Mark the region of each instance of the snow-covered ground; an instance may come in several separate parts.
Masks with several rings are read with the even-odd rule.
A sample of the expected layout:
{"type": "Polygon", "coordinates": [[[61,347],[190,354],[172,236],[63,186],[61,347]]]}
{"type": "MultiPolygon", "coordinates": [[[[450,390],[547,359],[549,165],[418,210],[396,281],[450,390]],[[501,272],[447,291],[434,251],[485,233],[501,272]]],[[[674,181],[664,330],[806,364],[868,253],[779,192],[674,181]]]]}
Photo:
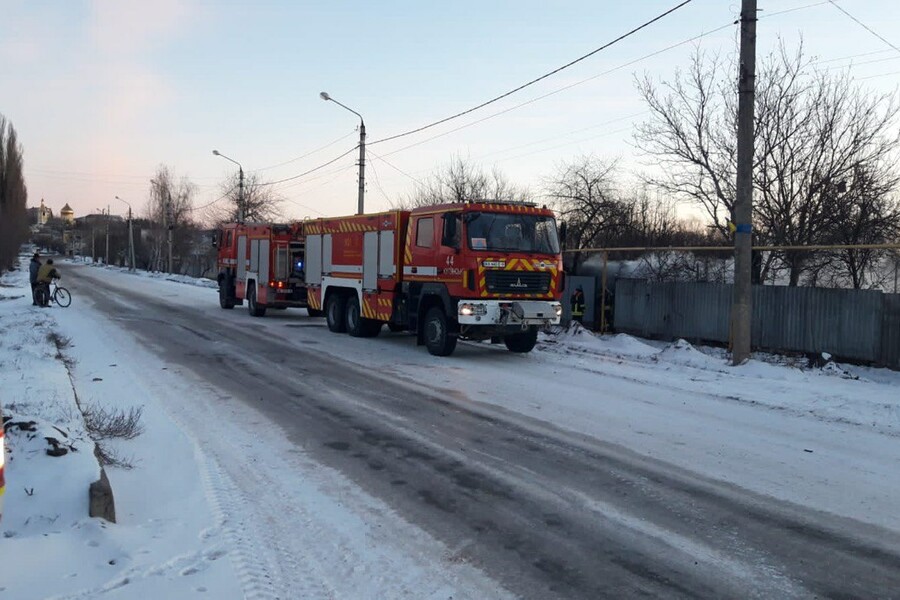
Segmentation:
{"type": "MultiPolygon", "coordinates": [[[[338,474],[297,453],[295,445],[252,410],[222,397],[219,391],[135,344],[134,340],[76,298],[70,308],[40,309],[29,305],[27,270],[6,274],[0,285],[0,366],[4,414],[38,421],[38,434],[8,430],[7,494],[0,529],[0,597],[19,598],[319,598],[505,598],[508,594],[478,571],[453,558],[453,553],[338,474]],[[73,384],[82,405],[143,409],[143,434],[132,440],[111,442],[108,447],[134,468],[107,468],[115,495],[118,524],[88,518],[88,486],[99,472],[74,401],[73,384]],[[55,425],[64,427],[80,449],[58,459],[44,455],[42,436],[55,425]],[[46,335],[53,330],[67,338],[72,382],[46,335]],[[290,548],[281,547],[272,532],[290,526],[290,548]],[[229,472],[232,465],[254,464],[254,471],[229,472]]],[[[154,277],[131,276],[153,285],[186,286],[154,277]]]]}
{"type": "MultiPolygon", "coordinates": [[[[270,597],[268,582],[281,580],[293,597],[502,597],[505,592],[475,569],[453,560],[453,553],[339,474],[312,461],[255,411],[223,396],[215,387],[135,343],[133,338],[77,297],[69,309],[30,308],[24,273],[4,275],[0,291],[0,364],[4,410],[38,421],[43,431],[56,424],[83,445],[83,425],[73,410],[73,386],[82,402],[121,408],[143,407],[145,433],[134,440],[112,442],[112,449],[133,462],[133,470],[110,469],[120,523],[111,526],[86,517],[87,482],[96,478],[96,464],[86,451],[57,458],[45,456],[16,430],[9,433],[14,458],[8,462],[0,566],[20,576],[0,582],[0,592],[11,597],[188,597],[202,592],[213,598],[270,597]],[[302,554],[267,546],[267,534],[288,521],[302,554]],[[247,497],[246,489],[273,489],[269,482],[291,472],[290,497],[247,497]],[[72,359],[72,384],[46,333],[52,329],[72,341],[63,352],[72,359]],[[247,488],[240,490],[230,464],[254,464],[247,488]],[[46,481],[65,476],[73,482],[51,488],[46,481]],[[18,489],[32,486],[33,496],[18,489]]],[[[900,372],[840,365],[800,369],[777,357],[761,355],[740,368],[729,367],[721,349],[697,349],[686,343],[660,344],[622,335],[598,337],[582,330],[542,337],[537,351],[520,357],[490,344],[461,344],[453,358],[441,359],[430,356],[408,336],[385,334],[371,341],[334,335],[299,311],[287,310],[253,321],[254,326],[297,345],[314,343],[319,351],[368,365],[415,384],[425,377],[429,386],[446,389],[463,401],[489,404],[576,433],[613,443],[709,477],[796,504],[900,531],[900,372]]],[[[249,319],[244,310],[220,311],[213,281],[192,285],[103,267],[90,270],[113,289],[137,291],[174,305],[191,306],[222,319],[249,319]]]]}

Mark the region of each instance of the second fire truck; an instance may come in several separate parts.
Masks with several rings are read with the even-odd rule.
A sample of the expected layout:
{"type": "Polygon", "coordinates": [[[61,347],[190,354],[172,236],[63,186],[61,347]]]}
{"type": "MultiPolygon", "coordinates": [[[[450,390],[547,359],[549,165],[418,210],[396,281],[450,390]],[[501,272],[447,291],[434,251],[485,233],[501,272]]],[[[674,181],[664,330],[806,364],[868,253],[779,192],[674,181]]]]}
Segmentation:
{"type": "Polygon", "coordinates": [[[364,215],[309,220],[294,224],[290,230],[299,251],[294,260],[301,262],[305,299],[311,315],[325,314],[329,330],[359,337],[376,336],[385,324],[393,331],[411,331],[433,355],[446,356],[454,351],[458,339],[502,341],[512,352],[529,352],[535,346],[539,326],[558,324],[562,311],[560,299],[564,285],[557,230],[552,210],[525,203],[466,202],[364,215]]]}

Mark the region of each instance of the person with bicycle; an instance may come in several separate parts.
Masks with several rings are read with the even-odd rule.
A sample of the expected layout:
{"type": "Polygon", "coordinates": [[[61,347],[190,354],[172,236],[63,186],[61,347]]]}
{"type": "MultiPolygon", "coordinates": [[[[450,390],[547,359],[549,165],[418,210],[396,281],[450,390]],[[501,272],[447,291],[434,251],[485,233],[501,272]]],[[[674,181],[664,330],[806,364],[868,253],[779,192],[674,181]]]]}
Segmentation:
{"type": "Polygon", "coordinates": [[[48,307],[50,300],[50,284],[53,280],[62,278],[53,264],[53,259],[47,259],[46,263],[42,265],[38,270],[37,279],[37,285],[36,296],[39,300],[39,304],[44,307],[48,307]]]}

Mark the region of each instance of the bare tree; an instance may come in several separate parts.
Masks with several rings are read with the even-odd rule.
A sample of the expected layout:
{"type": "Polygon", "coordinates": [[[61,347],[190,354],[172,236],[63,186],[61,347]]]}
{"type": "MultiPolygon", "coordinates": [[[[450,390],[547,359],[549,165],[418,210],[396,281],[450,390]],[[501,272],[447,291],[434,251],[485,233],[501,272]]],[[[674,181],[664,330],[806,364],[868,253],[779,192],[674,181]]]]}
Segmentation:
{"type": "Polygon", "coordinates": [[[207,207],[203,212],[203,222],[217,226],[223,223],[234,222],[238,220],[243,206],[243,216],[245,222],[275,222],[282,218],[281,206],[284,200],[282,196],[274,189],[270,183],[263,181],[259,174],[254,172],[245,173],[243,185],[243,198],[241,198],[241,188],[238,174],[227,179],[222,185],[221,190],[222,200],[207,207]]]}
{"type": "Polygon", "coordinates": [[[14,128],[0,113],[0,271],[13,267],[20,246],[27,238],[28,233],[27,222],[27,192],[23,171],[23,151],[14,128]]]}
{"type": "Polygon", "coordinates": [[[148,262],[153,270],[163,270],[167,253],[167,239],[169,228],[173,233],[173,256],[180,256],[185,252],[186,232],[192,227],[192,207],[196,186],[185,177],[177,178],[167,166],[161,164],[151,181],[150,196],[147,207],[147,217],[151,225],[148,237],[150,256],[148,262]]]}
{"type": "MultiPolygon", "coordinates": [[[[780,245],[804,245],[828,243],[834,238],[834,205],[840,201],[834,190],[861,168],[877,181],[877,187],[886,195],[896,184],[896,171],[890,160],[900,148],[900,139],[895,129],[899,109],[895,94],[875,94],[861,89],[846,71],[835,73],[820,71],[804,55],[802,46],[790,54],[782,45],[763,61],[758,75],[756,123],[757,138],[754,171],[756,241],[780,245]]],[[[637,144],[662,165],[662,174],[652,178],[652,183],[682,199],[690,200],[703,208],[721,233],[727,235],[727,220],[732,220],[736,156],[736,84],[728,74],[737,72],[736,66],[697,51],[687,74],[677,72],[672,83],[663,82],[661,88],[646,77],[636,83],[651,112],[651,118],[636,129],[637,144]]],[[[819,270],[822,261],[810,252],[788,252],[769,255],[761,278],[780,263],[788,270],[790,285],[798,285],[805,270],[819,270]]]]}
{"type": "MultiPolygon", "coordinates": [[[[553,199],[555,208],[566,223],[566,247],[573,250],[607,244],[609,240],[628,227],[628,208],[621,203],[616,192],[617,161],[605,161],[592,156],[581,156],[570,163],[561,165],[557,173],[546,181],[547,196],[553,199]]],[[[576,272],[586,256],[579,252],[572,252],[572,269],[576,272]]]]}
{"type": "Polygon", "coordinates": [[[441,167],[416,188],[413,194],[394,204],[398,208],[412,208],[447,203],[475,200],[492,200],[513,202],[530,200],[532,194],[525,188],[521,188],[511,183],[505,175],[497,168],[487,172],[477,165],[457,155],[447,164],[441,167]]]}
{"type": "Polygon", "coordinates": [[[636,127],[636,139],[639,147],[656,160],[661,174],[647,179],[651,184],[676,198],[690,201],[700,206],[708,215],[715,227],[725,236],[734,205],[736,168],[736,107],[734,99],[736,84],[723,84],[719,76],[727,67],[717,55],[709,56],[698,51],[694,56],[688,72],[676,71],[672,82],[662,82],[660,89],[649,77],[637,80],[637,88],[650,110],[650,119],[636,127]]]}
{"type": "MultiPolygon", "coordinates": [[[[831,243],[847,245],[883,244],[897,241],[900,236],[900,203],[890,194],[897,185],[897,177],[885,177],[886,170],[871,171],[864,166],[857,165],[848,179],[837,186],[834,195],[837,201],[830,203],[830,225],[831,243]]],[[[842,283],[845,279],[856,289],[882,283],[882,275],[875,273],[876,268],[888,257],[887,251],[872,249],[846,249],[838,252],[828,266],[834,283],[842,283]]]]}

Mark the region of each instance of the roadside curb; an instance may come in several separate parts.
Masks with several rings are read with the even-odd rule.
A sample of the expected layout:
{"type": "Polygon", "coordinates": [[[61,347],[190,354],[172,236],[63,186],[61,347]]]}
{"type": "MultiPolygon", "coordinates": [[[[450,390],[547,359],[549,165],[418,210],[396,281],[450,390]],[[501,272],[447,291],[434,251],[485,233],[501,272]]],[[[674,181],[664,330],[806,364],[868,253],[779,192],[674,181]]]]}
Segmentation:
{"type": "MultiPolygon", "coordinates": [[[[91,483],[88,490],[89,502],[89,516],[102,518],[112,523],[116,523],[114,495],[111,484],[106,473],[100,457],[100,448],[94,441],[94,454],[100,473],[99,479],[91,483]]],[[[76,405],[83,419],[83,411],[76,387],[69,360],[59,358],[66,370],[69,379],[76,405]]],[[[61,357],[62,349],[57,345],[57,351],[61,357]]]]}
{"type": "Polygon", "coordinates": [[[100,478],[89,485],[89,516],[101,518],[113,523],[116,522],[114,498],[112,488],[104,468],[101,463],[99,455],[99,448],[95,442],[94,451],[94,455],[97,460],[100,471],[100,478]]]}

